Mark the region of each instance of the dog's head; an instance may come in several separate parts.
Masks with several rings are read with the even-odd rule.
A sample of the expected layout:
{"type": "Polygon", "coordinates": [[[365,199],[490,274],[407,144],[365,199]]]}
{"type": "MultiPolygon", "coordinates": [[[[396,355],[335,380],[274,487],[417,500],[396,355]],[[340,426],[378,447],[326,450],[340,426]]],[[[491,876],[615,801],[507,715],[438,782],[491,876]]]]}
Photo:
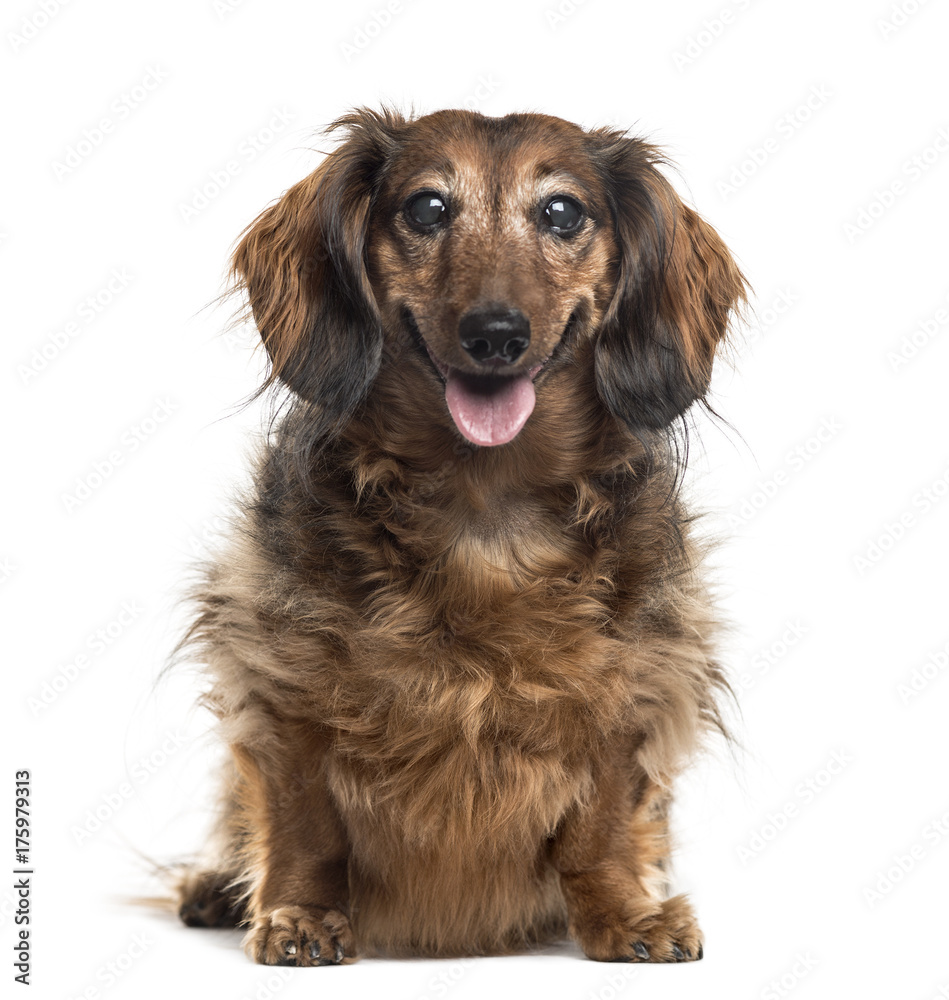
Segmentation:
{"type": "Polygon", "coordinates": [[[426,368],[439,393],[430,400],[467,440],[481,446],[502,445],[514,438],[529,418],[547,371],[566,361],[565,345],[585,337],[591,341],[596,388],[604,407],[636,433],[663,429],[708,389],[715,348],[725,334],[731,310],[744,296],[744,279],[715,231],[679,199],[658,168],[662,156],[642,141],[608,130],[587,131],[559,119],[529,113],[492,118],[468,111],[443,111],[411,121],[393,113],[362,110],[338,120],[347,137],[310,177],[296,185],[248,227],[234,255],[233,272],[246,293],[272,364],[272,376],[314,404],[315,433],[326,439],[341,430],[368,393],[385,359],[386,336],[415,343],[411,363],[426,368]]]}

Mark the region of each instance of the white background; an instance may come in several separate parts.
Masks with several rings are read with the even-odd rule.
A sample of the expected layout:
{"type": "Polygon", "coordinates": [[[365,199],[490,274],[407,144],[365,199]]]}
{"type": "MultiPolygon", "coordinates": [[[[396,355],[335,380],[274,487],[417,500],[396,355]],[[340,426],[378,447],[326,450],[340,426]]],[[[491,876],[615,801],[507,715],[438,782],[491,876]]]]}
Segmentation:
{"type": "MultiPolygon", "coordinates": [[[[690,0],[669,5],[592,0],[581,4],[501,0],[457,5],[423,0],[345,4],[213,0],[15,2],[2,13],[4,141],[0,256],[4,277],[2,610],[6,624],[3,723],[8,832],[12,829],[14,769],[34,774],[33,994],[44,998],[378,996],[420,998],[531,995],[561,997],[896,997],[923,1000],[949,995],[946,894],[949,860],[947,548],[949,537],[949,455],[947,437],[949,130],[946,3],[880,0],[690,0]],[[725,653],[743,708],[741,754],[720,750],[694,769],[678,796],[678,888],[692,892],[707,938],[705,962],[643,969],[587,962],[571,944],[533,956],[460,962],[364,961],[346,969],[284,970],[252,966],[240,952],[238,932],[198,932],[121,900],[155,890],[147,866],[195,850],[207,819],[215,745],[194,702],[200,681],[186,669],[156,683],[184,619],[176,605],[241,473],[259,409],[234,410],[256,385],[261,363],[247,331],[223,338],[229,308],[203,308],[219,294],[232,239],[264,206],[318,163],[316,131],[351,106],[384,102],[424,111],[465,104],[491,114],[537,109],[588,125],[627,125],[666,147],[681,168],[675,184],[723,234],[756,289],[756,312],[715,382],[715,405],[733,429],[702,422],[693,489],[721,543],[714,562],[725,613],[735,625],[725,653]]],[[[1,888],[3,974],[12,984],[13,892],[1,888]]],[[[2,866],[14,868],[12,831],[3,842],[2,866]]]]}

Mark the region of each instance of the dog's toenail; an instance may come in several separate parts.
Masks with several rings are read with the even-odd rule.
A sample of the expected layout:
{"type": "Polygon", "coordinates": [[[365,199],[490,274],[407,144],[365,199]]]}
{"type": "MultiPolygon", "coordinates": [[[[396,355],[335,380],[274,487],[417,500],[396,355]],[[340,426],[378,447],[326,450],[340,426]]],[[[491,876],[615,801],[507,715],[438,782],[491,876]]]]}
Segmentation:
{"type": "Polygon", "coordinates": [[[645,945],[641,942],[635,942],[633,945],[633,953],[639,958],[643,960],[647,960],[650,958],[650,954],[645,945]]]}

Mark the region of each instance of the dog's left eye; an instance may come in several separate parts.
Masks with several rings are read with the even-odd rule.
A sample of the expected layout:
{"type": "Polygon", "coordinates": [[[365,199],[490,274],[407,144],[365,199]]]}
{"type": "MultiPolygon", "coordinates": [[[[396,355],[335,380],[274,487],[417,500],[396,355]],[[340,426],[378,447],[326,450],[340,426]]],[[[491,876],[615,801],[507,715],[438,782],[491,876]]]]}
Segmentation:
{"type": "Polygon", "coordinates": [[[433,192],[422,192],[412,197],[406,204],[405,211],[407,218],[416,226],[427,230],[435,227],[447,221],[447,206],[441,196],[433,192]]]}
{"type": "Polygon", "coordinates": [[[574,200],[565,196],[556,196],[547,202],[542,211],[543,222],[554,232],[560,234],[570,233],[578,229],[583,220],[583,210],[580,204],[574,200]]]}

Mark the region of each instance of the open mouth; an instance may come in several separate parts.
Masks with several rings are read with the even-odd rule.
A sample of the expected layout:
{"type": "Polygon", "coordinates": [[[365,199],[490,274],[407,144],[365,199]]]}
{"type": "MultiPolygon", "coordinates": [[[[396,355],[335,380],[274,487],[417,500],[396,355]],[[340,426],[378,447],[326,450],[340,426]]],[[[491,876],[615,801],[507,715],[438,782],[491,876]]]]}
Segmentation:
{"type": "Polygon", "coordinates": [[[534,380],[553,355],[531,367],[511,374],[497,375],[473,375],[450,366],[436,355],[420,332],[412,314],[406,311],[407,324],[444,383],[446,403],[457,429],[469,441],[480,446],[493,446],[509,443],[520,431],[533,411],[536,400],[534,380]]]}

